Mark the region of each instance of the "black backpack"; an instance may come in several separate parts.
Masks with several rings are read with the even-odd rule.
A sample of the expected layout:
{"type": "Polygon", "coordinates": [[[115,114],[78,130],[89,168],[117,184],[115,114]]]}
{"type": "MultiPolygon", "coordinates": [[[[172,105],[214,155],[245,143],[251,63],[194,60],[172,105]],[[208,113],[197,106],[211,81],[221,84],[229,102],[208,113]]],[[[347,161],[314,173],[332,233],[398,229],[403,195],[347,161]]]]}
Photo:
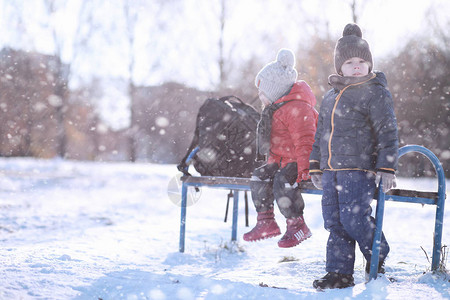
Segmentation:
{"type": "Polygon", "coordinates": [[[260,114],[251,106],[245,103],[240,99],[234,96],[227,96],[219,99],[215,98],[210,98],[206,100],[199,110],[197,117],[194,137],[186,155],[178,166],[178,169],[187,175],[190,175],[186,170],[186,161],[192,150],[198,147],[199,149],[192,159],[193,164],[196,170],[203,176],[246,177],[250,177],[253,170],[257,167],[256,156],[256,129],[260,114]]]}

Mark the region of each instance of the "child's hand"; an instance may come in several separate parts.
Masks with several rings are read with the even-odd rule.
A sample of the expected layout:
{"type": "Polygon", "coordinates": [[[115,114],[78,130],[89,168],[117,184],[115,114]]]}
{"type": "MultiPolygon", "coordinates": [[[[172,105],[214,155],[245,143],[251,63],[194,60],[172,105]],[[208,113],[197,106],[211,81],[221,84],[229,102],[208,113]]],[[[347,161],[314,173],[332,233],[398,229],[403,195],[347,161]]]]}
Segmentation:
{"type": "Polygon", "coordinates": [[[288,183],[291,185],[293,185],[297,180],[298,174],[297,167],[297,163],[295,162],[290,162],[292,163],[288,163],[285,167],[280,170],[281,175],[283,175],[288,183]]]}
{"type": "Polygon", "coordinates": [[[313,183],[316,188],[322,190],[323,186],[322,185],[322,174],[312,174],[311,177],[311,179],[313,183]]]}
{"type": "Polygon", "coordinates": [[[263,181],[274,177],[275,174],[278,170],[278,164],[274,163],[270,164],[266,164],[254,170],[252,177],[254,176],[263,181]]]}
{"type": "Polygon", "coordinates": [[[299,172],[298,176],[298,180],[302,181],[306,181],[310,179],[309,170],[307,169],[305,170],[303,170],[299,172]]]}
{"type": "Polygon", "coordinates": [[[397,186],[396,183],[396,179],[395,174],[378,171],[376,174],[376,185],[378,185],[380,181],[380,179],[382,179],[383,187],[383,191],[384,193],[388,192],[391,188],[395,188],[397,186]]]}

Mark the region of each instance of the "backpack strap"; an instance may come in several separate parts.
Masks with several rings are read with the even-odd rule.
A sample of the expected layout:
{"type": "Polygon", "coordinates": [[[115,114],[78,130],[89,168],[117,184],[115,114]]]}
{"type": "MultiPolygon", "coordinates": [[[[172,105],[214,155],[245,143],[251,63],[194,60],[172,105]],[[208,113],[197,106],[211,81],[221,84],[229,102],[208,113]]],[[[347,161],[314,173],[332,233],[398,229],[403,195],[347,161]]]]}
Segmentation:
{"type": "Polygon", "coordinates": [[[187,171],[188,165],[187,166],[187,161],[193,150],[198,147],[199,139],[198,120],[197,118],[195,129],[194,136],[192,141],[187,151],[185,156],[182,158],[181,162],[177,165],[177,169],[185,175],[187,176],[191,176],[191,174],[187,171]]]}
{"type": "Polygon", "coordinates": [[[269,154],[270,148],[270,138],[272,123],[272,118],[274,113],[284,105],[289,102],[293,101],[295,100],[290,100],[282,102],[273,104],[264,109],[261,114],[260,119],[257,126],[256,151],[256,161],[263,161],[267,160],[269,154]]]}
{"type": "Polygon", "coordinates": [[[239,97],[232,95],[228,95],[230,96],[225,96],[218,99],[223,102],[227,101],[231,99],[235,99],[236,100],[242,104],[246,105],[245,104],[239,97]]]}

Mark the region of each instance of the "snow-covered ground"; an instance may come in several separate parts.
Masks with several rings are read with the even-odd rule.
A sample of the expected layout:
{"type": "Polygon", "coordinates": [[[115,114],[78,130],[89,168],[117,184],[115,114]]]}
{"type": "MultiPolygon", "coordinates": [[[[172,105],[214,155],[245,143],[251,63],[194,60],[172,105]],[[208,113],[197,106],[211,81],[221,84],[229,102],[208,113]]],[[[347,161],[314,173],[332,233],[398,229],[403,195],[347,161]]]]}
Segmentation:
{"type": "MultiPolygon", "coordinates": [[[[358,253],[355,270],[355,288],[317,292],[312,286],[312,281],[324,275],[326,232],[323,228],[319,196],[305,195],[305,218],[313,233],[312,237],[295,248],[281,249],[277,247],[277,238],[255,243],[245,243],[241,235],[254,225],[256,216],[250,199],[250,228],[245,228],[243,200],[239,208],[238,242],[231,244],[231,220],[223,223],[227,191],[203,188],[194,198],[196,202],[187,210],[186,252],[178,253],[180,210],[173,193],[168,193],[168,184],[178,173],[173,165],[77,162],[58,160],[45,160],[0,158],[0,299],[236,299],[450,299],[450,276],[432,276],[425,251],[431,259],[435,212],[434,206],[390,202],[386,203],[384,230],[391,247],[391,252],[387,262],[387,277],[397,278],[397,282],[391,283],[385,276],[365,285],[362,254],[358,253]]],[[[400,187],[436,191],[438,185],[434,179],[414,179],[399,178],[400,187]]],[[[443,245],[450,245],[450,204],[447,202],[444,222],[443,245]]],[[[285,228],[284,218],[276,211],[280,227],[285,228]]]]}

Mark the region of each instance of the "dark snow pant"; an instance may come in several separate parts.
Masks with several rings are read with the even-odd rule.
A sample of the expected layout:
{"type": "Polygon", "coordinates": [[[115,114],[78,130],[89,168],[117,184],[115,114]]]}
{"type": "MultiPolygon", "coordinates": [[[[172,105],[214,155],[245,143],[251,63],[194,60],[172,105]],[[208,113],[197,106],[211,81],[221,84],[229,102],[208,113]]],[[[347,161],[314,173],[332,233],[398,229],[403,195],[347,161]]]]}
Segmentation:
{"type": "Polygon", "coordinates": [[[276,170],[269,171],[268,177],[264,180],[253,176],[250,184],[252,199],[257,212],[264,212],[274,208],[274,201],[276,200],[280,212],[287,218],[295,218],[303,215],[304,203],[300,190],[297,185],[298,184],[291,185],[292,179],[287,178],[283,173],[276,169],[276,170]]]}
{"type": "MultiPolygon", "coordinates": [[[[375,220],[371,215],[372,209],[370,205],[373,199],[376,187],[375,182],[375,175],[371,173],[362,171],[324,171],[322,178],[323,187],[322,210],[324,221],[324,228],[330,232],[327,244],[326,267],[326,272],[334,272],[344,274],[353,274],[355,258],[355,242],[358,242],[359,247],[365,258],[370,262],[372,245],[375,229],[375,220]]],[[[389,251],[389,246],[383,233],[380,248],[380,258],[385,259],[389,251]]]]}

